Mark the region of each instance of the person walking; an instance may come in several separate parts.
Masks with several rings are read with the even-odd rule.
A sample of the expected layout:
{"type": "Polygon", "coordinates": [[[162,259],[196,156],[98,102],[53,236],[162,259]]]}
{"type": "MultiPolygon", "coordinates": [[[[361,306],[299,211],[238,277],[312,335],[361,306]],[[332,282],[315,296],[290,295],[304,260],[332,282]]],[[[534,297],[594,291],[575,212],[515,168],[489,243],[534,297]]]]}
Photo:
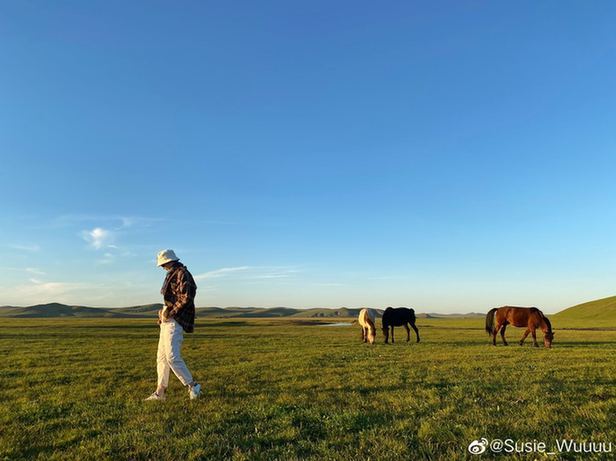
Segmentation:
{"type": "Polygon", "coordinates": [[[157,266],[166,270],[167,274],[161,290],[164,300],[164,306],[158,313],[158,322],[160,326],[160,332],[157,355],[157,390],[144,400],[165,400],[170,372],[172,370],[182,384],[188,388],[190,400],[198,398],[201,392],[201,385],[195,381],[181,356],[181,348],[184,332],[189,333],[194,332],[195,310],[194,300],[197,288],[195,281],[185,265],[181,263],[173,250],[167,249],[159,252],[157,256],[157,266]]]}

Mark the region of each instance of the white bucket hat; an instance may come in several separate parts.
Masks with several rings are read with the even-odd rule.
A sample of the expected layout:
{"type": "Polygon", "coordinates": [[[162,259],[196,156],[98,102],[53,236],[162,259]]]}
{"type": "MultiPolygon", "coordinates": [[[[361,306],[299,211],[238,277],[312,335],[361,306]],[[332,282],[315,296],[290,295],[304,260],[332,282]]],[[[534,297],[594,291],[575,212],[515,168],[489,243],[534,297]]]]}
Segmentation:
{"type": "Polygon", "coordinates": [[[165,249],[167,250],[161,250],[157,255],[157,266],[161,266],[169,262],[178,261],[179,261],[179,259],[176,255],[174,251],[170,249],[165,249]]]}

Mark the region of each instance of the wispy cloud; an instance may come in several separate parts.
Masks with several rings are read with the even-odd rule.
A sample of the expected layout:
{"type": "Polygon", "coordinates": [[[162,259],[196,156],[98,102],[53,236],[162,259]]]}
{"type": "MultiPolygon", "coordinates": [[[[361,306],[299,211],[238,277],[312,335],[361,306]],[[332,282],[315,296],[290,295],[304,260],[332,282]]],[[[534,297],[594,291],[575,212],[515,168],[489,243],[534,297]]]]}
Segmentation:
{"type": "Polygon", "coordinates": [[[232,267],[222,268],[200,274],[194,276],[195,279],[200,280],[215,278],[223,277],[231,275],[238,272],[243,272],[247,271],[252,268],[249,266],[240,266],[238,267],[232,267]]]}
{"type": "Polygon", "coordinates": [[[28,283],[21,284],[13,287],[10,294],[19,299],[28,300],[36,300],[36,302],[58,301],[61,302],[66,299],[66,296],[80,293],[84,294],[91,288],[90,284],[75,282],[48,282],[42,281],[36,278],[31,278],[28,283]]]}
{"type": "Polygon", "coordinates": [[[92,246],[96,249],[100,249],[106,246],[108,246],[113,239],[114,235],[110,230],[104,229],[100,227],[93,228],[95,229],[82,231],[82,238],[92,246]]]}
{"type": "Polygon", "coordinates": [[[103,257],[97,260],[97,263],[100,264],[110,264],[114,262],[115,262],[115,255],[109,252],[106,252],[103,256],[103,257]]]}
{"type": "Polygon", "coordinates": [[[295,267],[285,266],[240,266],[236,267],[230,267],[222,268],[196,275],[195,279],[199,280],[212,279],[232,276],[239,279],[251,280],[258,279],[277,279],[290,277],[299,272],[295,267]]]}
{"type": "MultiPolygon", "coordinates": [[[[11,305],[20,306],[56,302],[72,305],[101,306],[124,306],[142,304],[160,301],[159,289],[160,285],[158,281],[154,283],[141,278],[130,272],[121,272],[118,279],[101,278],[97,277],[95,280],[63,279],[57,279],[47,280],[46,277],[29,276],[16,283],[0,282],[0,305],[11,305]]],[[[206,286],[200,292],[209,291],[206,286]]]]}
{"type": "Polygon", "coordinates": [[[123,245],[116,243],[123,235],[142,231],[156,222],[165,221],[161,218],[154,218],[138,216],[108,215],[84,214],[70,214],[57,217],[54,221],[54,225],[62,227],[72,225],[85,224],[91,222],[96,224],[96,226],[81,231],[81,238],[87,242],[94,249],[107,251],[103,258],[96,261],[99,264],[108,264],[113,262],[119,257],[133,256],[135,254],[123,245]]]}
{"type": "Polygon", "coordinates": [[[148,227],[154,224],[159,223],[166,220],[163,218],[157,218],[137,216],[123,216],[119,218],[121,223],[121,227],[124,228],[135,227],[139,226],[144,227],[148,227]]]}
{"type": "Polygon", "coordinates": [[[14,249],[22,251],[31,252],[36,252],[40,250],[40,246],[37,244],[9,244],[8,247],[14,249]]]}
{"type": "Polygon", "coordinates": [[[148,283],[121,280],[117,281],[103,280],[99,281],[57,280],[48,281],[33,277],[13,285],[0,285],[0,305],[29,305],[56,302],[72,305],[82,305],[126,306],[158,301],[158,283],[152,285],[148,283]]]}
{"type": "Polygon", "coordinates": [[[270,279],[283,278],[287,278],[291,276],[295,272],[282,272],[280,273],[274,273],[258,274],[250,277],[250,278],[257,279],[270,279]]]}
{"type": "Polygon", "coordinates": [[[295,276],[300,271],[294,267],[286,266],[264,266],[260,267],[256,267],[256,273],[249,275],[248,279],[249,278],[254,279],[276,279],[287,278],[295,276]]]}
{"type": "Polygon", "coordinates": [[[46,272],[43,271],[38,268],[32,267],[12,267],[8,266],[10,267],[4,267],[4,270],[19,272],[26,272],[30,274],[37,275],[46,275],[46,272]]]}
{"type": "Polygon", "coordinates": [[[96,214],[67,214],[56,217],[52,221],[53,226],[62,227],[87,223],[94,223],[106,226],[106,227],[117,230],[134,227],[148,227],[153,224],[166,220],[163,218],[158,218],[139,216],[113,215],[96,214]]]}

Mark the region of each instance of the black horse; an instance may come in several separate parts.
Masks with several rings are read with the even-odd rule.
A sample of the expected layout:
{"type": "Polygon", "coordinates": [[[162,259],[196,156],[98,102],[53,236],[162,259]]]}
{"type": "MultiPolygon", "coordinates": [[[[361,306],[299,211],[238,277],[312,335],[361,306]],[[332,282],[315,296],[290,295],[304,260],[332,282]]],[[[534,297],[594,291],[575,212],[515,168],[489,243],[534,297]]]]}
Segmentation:
{"type": "Polygon", "coordinates": [[[394,343],[394,326],[404,326],[407,332],[407,343],[410,339],[410,329],[408,325],[415,331],[417,338],[416,342],[420,342],[419,333],[415,323],[416,318],[414,310],[411,308],[406,308],[402,307],[396,308],[388,307],[384,312],[382,318],[382,328],[385,339],[385,343],[388,343],[389,333],[389,329],[391,326],[391,335],[392,343],[394,343]]]}

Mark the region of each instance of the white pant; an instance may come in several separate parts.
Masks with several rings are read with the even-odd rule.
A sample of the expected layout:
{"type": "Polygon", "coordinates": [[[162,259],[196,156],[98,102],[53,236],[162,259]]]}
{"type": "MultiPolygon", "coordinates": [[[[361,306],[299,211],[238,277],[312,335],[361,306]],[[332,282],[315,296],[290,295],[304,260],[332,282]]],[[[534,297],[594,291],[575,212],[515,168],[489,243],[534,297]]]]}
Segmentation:
{"type": "Polygon", "coordinates": [[[183,328],[173,319],[160,323],[160,334],[158,346],[157,359],[158,388],[167,388],[169,379],[171,369],[184,386],[193,382],[192,376],[181,356],[180,350],[183,339],[183,328]]]}

